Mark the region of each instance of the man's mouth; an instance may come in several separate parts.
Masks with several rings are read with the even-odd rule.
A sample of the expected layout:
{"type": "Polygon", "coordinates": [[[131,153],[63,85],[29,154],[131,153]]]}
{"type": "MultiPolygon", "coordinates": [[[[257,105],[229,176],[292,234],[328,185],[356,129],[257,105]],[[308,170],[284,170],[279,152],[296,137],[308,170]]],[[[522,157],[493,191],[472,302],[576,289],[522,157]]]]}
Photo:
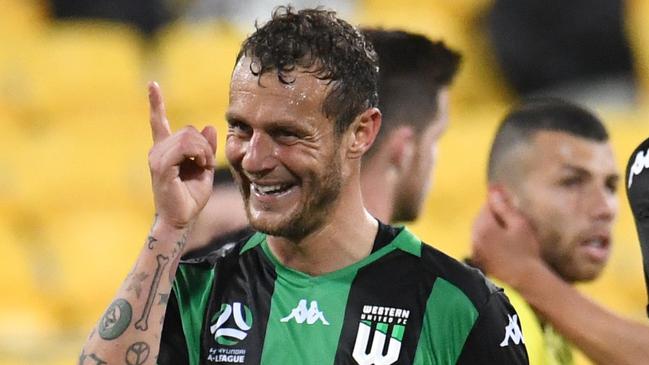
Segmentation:
{"type": "Polygon", "coordinates": [[[608,245],[607,240],[606,240],[602,238],[593,238],[584,242],[583,245],[598,248],[604,248],[608,247],[608,245]]]}
{"type": "Polygon", "coordinates": [[[610,239],[608,235],[603,235],[599,236],[594,236],[582,241],[581,246],[583,247],[590,258],[596,261],[605,262],[608,258],[610,251],[610,239]]]}
{"type": "Polygon", "coordinates": [[[253,183],[250,184],[251,188],[251,191],[260,196],[279,196],[284,194],[290,191],[296,184],[291,183],[265,184],[253,183]]]}

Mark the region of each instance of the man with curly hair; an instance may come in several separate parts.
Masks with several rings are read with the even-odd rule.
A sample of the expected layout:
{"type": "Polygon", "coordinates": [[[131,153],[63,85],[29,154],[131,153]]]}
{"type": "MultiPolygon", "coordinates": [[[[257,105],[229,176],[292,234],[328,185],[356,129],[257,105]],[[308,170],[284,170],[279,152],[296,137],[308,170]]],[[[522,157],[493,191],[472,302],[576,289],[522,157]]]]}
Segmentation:
{"type": "Polygon", "coordinates": [[[80,363],[239,364],[527,364],[527,356],[516,314],[504,295],[481,275],[425,244],[407,230],[381,223],[364,209],[360,185],[360,160],[376,138],[381,122],[377,93],[377,59],[371,44],[353,27],[326,10],[280,8],[276,9],[271,20],[244,41],[233,71],[227,115],[229,126],[225,151],[243,197],[247,216],[256,233],[226,252],[178,264],[180,256],[189,249],[185,237],[210,194],[216,144],[214,128],[185,128],[172,134],[165,117],[161,93],[157,84],[150,84],[151,123],[154,141],[149,158],[157,217],[131,273],[85,345],[80,363]]]}

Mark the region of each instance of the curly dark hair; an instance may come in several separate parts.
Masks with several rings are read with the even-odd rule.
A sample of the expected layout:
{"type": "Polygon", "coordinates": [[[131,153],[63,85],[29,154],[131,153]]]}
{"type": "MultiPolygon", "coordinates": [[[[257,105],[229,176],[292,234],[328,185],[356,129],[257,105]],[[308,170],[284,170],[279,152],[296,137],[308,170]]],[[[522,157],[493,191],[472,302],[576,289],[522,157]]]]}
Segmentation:
{"type": "Polygon", "coordinates": [[[256,24],[256,31],[245,40],[237,57],[237,62],[243,57],[249,57],[253,60],[249,68],[254,75],[260,77],[265,73],[271,71],[277,72],[279,81],[286,84],[292,84],[295,80],[290,74],[297,69],[303,70],[322,80],[328,80],[332,87],[323,104],[323,114],[328,118],[335,120],[335,131],[339,134],[346,130],[356,116],[368,108],[378,106],[377,80],[378,76],[378,61],[373,47],[356,28],[336,16],[336,12],[322,8],[297,10],[289,6],[281,6],[274,9],[271,20],[260,27],[256,24]]]}

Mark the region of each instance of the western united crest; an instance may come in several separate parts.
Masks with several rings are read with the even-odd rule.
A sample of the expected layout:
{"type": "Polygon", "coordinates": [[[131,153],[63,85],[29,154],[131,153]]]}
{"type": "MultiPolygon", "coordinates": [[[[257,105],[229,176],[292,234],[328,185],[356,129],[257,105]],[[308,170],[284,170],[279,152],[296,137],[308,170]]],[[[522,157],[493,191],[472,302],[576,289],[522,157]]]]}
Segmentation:
{"type": "Polygon", "coordinates": [[[399,357],[402,342],[410,311],[398,308],[369,305],[365,305],[363,308],[353,349],[352,355],[354,359],[360,365],[389,365],[395,363],[399,357]],[[372,337],[372,344],[368,343],[372,337]],[[387,351],[383,350],[387,347],[387,351]]]}

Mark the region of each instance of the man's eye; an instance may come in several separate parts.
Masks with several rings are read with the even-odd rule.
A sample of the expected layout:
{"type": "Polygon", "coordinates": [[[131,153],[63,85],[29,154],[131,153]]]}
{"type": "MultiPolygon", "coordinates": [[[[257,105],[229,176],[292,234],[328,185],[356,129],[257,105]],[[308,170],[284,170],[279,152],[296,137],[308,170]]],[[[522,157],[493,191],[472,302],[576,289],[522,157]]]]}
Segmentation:
{"type": "Polygon", "coordinates": [[[235,121],[233,121],[228,123],[228,129],[232,132],[239,134],[248,134],[250,131],[250,127],[243,123],[235,121]]]}
{"type": "Polygon", "coordinates": [[[282,142],[293,142],[300,138],[299,137],[296,133],[290,130],[278,130],[273,133],[275,138],[279,141],[282,142]]]}
{"type": "Polygon", "coordinates": [[[606,186],[609,191],[614,194],[616,193],[618,189],[618,185],[617,181],[613,182],[607,182],[606,186]]]}
{"type": "Polygon", "coordinates": [[[568,177],[570,178],[565,178],[560,181],[560,185],[566,187],[575,187],[581,185],[583,182],[583,178],[579,177],[568,177]]]}

